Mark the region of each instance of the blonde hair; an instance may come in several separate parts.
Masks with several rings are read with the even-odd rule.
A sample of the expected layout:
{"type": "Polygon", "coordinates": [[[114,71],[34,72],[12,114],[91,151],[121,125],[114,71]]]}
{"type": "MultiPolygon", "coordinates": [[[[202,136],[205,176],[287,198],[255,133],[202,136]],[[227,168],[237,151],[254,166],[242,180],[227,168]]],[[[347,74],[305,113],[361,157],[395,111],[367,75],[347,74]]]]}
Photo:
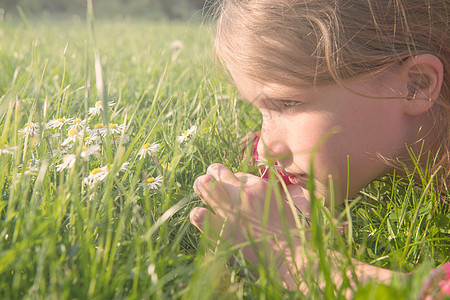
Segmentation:
{"type": "Polygon", "coordinates": [[[215,53],[225,65],[235,67],[241,72],[259,81],[277,83],[294,86],[308,86],[325,83],[338,82],[360,75],[377,72],[390,65],[401,63],[407,58],[417,54],[430,53],[441,59],[444,69],[444,79],[440,95],[436,102],[439,104],[434,115],[436,126],[444,140],[439,151],[439,162],[435,166],[442,168],[440,178],[443,184],[447,184],[450,170],[450,141],[449,48],[448,19],[449,21],[448,0],[269,0],[222,0],[219,6],[215,45],[215,53]]]}

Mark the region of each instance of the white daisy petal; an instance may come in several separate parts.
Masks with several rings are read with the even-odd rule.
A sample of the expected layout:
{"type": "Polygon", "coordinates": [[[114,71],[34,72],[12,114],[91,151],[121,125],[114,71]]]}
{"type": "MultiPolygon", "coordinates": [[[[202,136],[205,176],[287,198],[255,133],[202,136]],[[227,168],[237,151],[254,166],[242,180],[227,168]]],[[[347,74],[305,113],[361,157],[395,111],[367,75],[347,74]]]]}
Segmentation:
{"type": "Polygon", "coordinates": [[[88,160],[89,158],[89,156],[94,156],[99,157],[100,155],[100,151],[101,147],[98,145],[91,145],[87,147],[86,146],[82,147],[85,148],[81,151],[80,156],[85,159],[83,160],[88,160]]]}
{"type": "Polygon", "coordinates": [[[187,140],[187,138],[194,134],[197,130],[197,126],[194,125],[189,129],[183,132],[182,135],[178,136],[177,139],[180,143],[181,143],[187,140]]]}
{"type": "Polygon", "coordinates": [[[56,171],[59,172],[63,171],[65,169],[70,169],[75,165],[76,159],[76,155],[74,154],[70,154],[63,157],[63,162],[60,164],[56,166],[56,171]]]}
{"type": "Polygon", "coordinates": [[[145,158],[148,154],[150,156],[158,151],[158,147],[161,145],[155,142],[151,144],[149,143],[144,144],[138,153],[139,159],[145,158]]]}
{"type": "Polygon", "coordinates": [[[93,169],[89,174],[88,176],[83,179],[83,183],[85,184],[90,188],[94,187],[96,184],[105,180],[107,176],[109,171],[107,167],[105,166],[106,167],[97,168],[93,169]]]}
{"type": "Polygon", "coordinates": [[[138,185],[147,190],[152,190],[159,189],[160,185],[161,186],[163,178],[160,174],[156,178],[152,177],[148,177],[148,178],[144,180],[144,182],[138,185]]]}
{"type": "Polygon", "coordinates": [[[37,136],[39,133],[39,124],[37,123],[29,122],[20,130],[18,132],[25,136],[28,135],[33,136],[37,136]]]}
{"type": "Polygon", "coordinates": [[[0,146],[0,157],[2,153],[3,154],[8,154],[13,155],[15,152],[17,148],[17,146],[12,147],[8,147],[8,145],[4,144],[6,145],[0,146]]]}
{"type": "Polygon", "coordinates": [[[60,129],[66,124],[67,124],[75,119],[73,118],[69,118],[67,119],[64,117],[56,119],[50,121],[47,123],[46,123],[44,127],[47,129],[60,129]]]}
{"type": "MultiPolygon", "coordinates": [[[[100,115],[103,109],[103,102],[101,101],[97,101],[94,107],[90,107],[88,111],[88,114],[91,116],[100,115]]],[[[113,102],[108,102],[108,107],[111,108],[116,104],[113,102]]]]}
{"type": "Polygon", "coordinates": [[[68,130],[70,130],[74,128],[78,130],[78,131],[82,131],[87,125],[87,120],[85,119],[81,120],[80,118],[72,118],[71,123],[68,128],[68,130]]]}
{"type": "Polygon", "coordinates": [[[68,136],[61,144],[63,147],[71,143],[75,143],[75,142],[83,139],[83,132],[78,131],[76,128],[73,128],[68,131],[68,136]]]}

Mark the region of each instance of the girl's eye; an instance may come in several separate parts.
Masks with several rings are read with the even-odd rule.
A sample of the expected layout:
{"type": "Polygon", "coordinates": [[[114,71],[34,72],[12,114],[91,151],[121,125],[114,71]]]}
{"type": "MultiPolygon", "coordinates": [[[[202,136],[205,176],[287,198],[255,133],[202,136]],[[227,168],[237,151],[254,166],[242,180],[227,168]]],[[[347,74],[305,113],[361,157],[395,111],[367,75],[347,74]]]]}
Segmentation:
{"type": "Polygon", "coordinates": [[[283,107],[287,109],[298,105],[302,103],[300,101],[290,100],[280,100],[281,104],[283,107]]]}
{"type": "Polygon", "coordinates": [[[271,110],[279,112],[288,112],[298,106],[302,104],[302,102],[301,101],[291,100],[279,100],[265,99],[263,102],[264,107],[271,110]]]}

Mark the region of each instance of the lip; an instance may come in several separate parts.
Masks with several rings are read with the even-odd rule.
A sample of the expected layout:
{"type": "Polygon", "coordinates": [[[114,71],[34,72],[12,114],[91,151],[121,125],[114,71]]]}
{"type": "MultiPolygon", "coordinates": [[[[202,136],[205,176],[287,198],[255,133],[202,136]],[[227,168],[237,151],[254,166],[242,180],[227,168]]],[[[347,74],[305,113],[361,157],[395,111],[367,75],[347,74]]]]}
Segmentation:
{"type": "Polygon", "coordinates": [[[291,184],[304,186],[305,188],[308,177],[306,173],[295,174],[284,171],[283,172],[288,178],[291,183],[291,184]]]}

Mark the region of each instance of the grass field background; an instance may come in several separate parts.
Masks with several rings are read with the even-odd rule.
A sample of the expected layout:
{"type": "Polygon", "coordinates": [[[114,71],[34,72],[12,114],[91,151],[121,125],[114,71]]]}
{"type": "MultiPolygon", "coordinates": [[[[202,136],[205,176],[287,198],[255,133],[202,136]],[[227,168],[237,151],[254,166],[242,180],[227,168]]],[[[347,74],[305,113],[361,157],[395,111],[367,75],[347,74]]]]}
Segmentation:
{"type": "MultiPolygon", "coordinates": [[[[61,299],[159,299],[174,298],[197,299],[252,299],[297,298],[299,293],[286,291],[270,268],[228,262],[233,249],[220,249],[209,243],[189,222],[189,210],[201,202],[191,189],[194,179],[205,172],[210,163],[219,162],[236,172],[249,170],[247,160],[243,159],[240,138],[249,132],[257,130],[260,123],[259,112],[237,99],[235,90],[222,77],[212,57],[212,24],[153,23],[141,20],[99,20],[88,22],[76,17],[63,20],[11,18],[0,24],[0,149],[0,298],[61,299]],[[85,126],[98,130],[97,138],[91,137],[90,146],[83,130],[69,131],[75,120],[85,120],[85,126]],[[196,132],[181,143],[177,138],[193,126],[197,126],[196,132]],[[153,143],[159,144],[151,155],[139,155],[153,143]],[[62,127],[50,128],[50,121],[59,119],[62,127]],[[105,108],[97,115],[88,113],[99,106],[105,108]],[[159,186],[150,187],[159,175],[162,180],[159,186]]],[[[438,194],[427,170],[411,170],[424,176],[421,182],[388,177],[373,183],[345,206],[340,207],[343,219],[351,223],[350,229],[342,238],[332,230],[325,230],[327,210],[321,207],[324,217],[320,224],[324,244],[370,263],[404,272],[415,271],[408,279],[398,278],[387,286],[375,284],[356,286],[357,295],[411,299],[417,296],[423,279],[431,268],[450,260],[448,193],[438,194]]],[[[326,296],[316,281],[329,270],[325,268],[304,277],[311,289],[311,298],[321,299],[326,296]]],[[[331,287],[335,298],[343,297],[347,285],[331,287]]]]}

